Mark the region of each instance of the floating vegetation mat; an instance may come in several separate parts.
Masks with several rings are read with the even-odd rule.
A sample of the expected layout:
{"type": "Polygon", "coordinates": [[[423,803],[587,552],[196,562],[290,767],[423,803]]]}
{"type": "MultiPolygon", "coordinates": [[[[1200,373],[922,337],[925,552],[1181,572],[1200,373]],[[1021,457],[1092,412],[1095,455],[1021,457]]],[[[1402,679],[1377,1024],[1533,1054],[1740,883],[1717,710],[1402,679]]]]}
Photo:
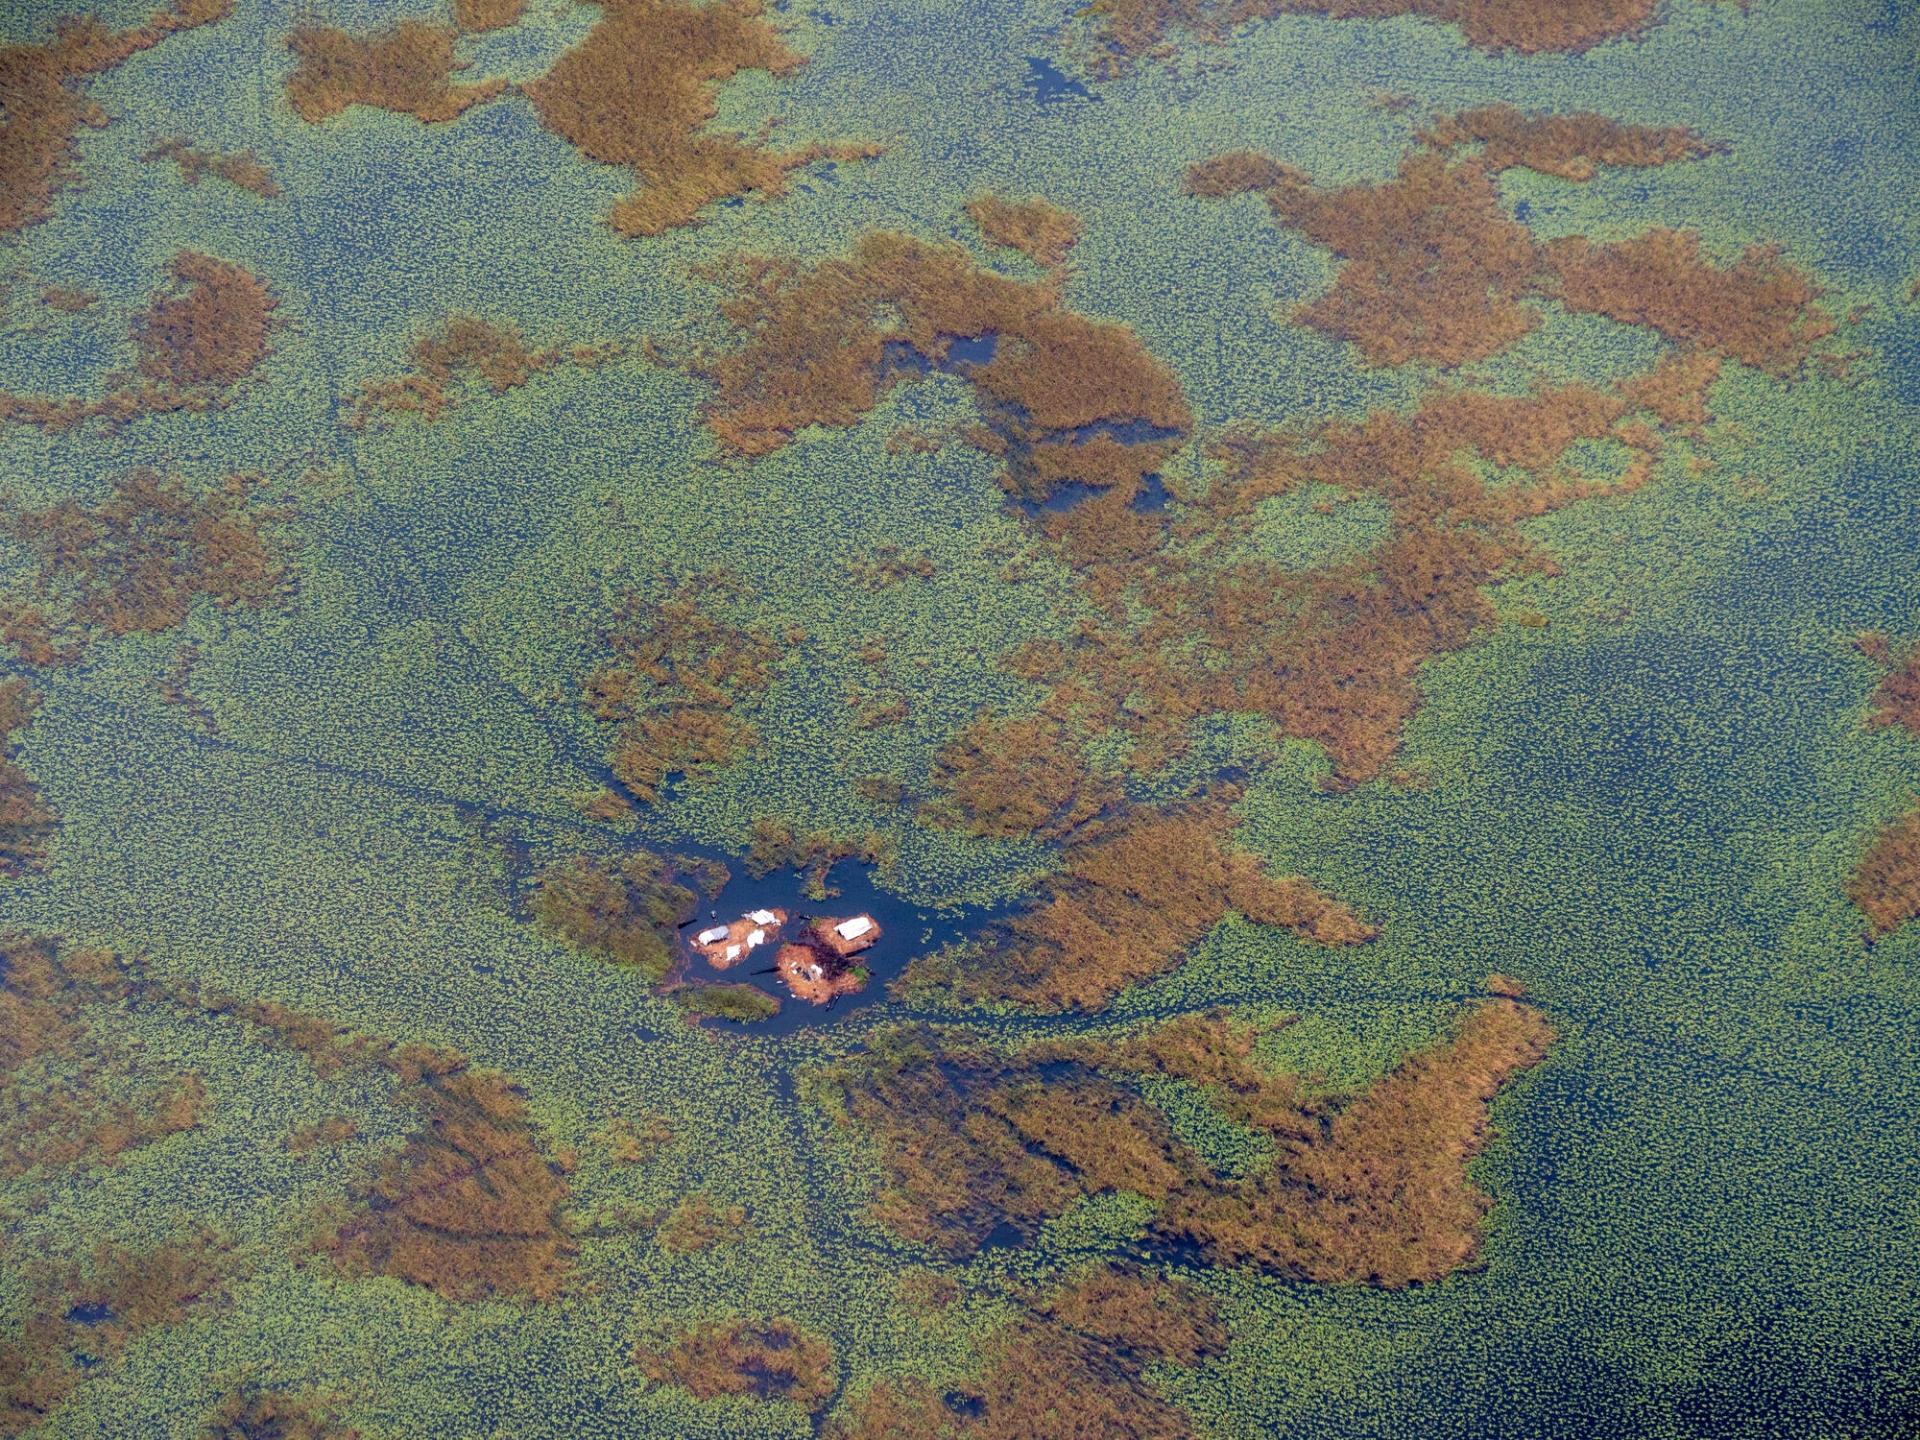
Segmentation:
{"type": "Polygon", "coordinates": [[[1920,348],[1920,9],[1858,0],[598,0],[20,0],[0,13],[0,1437],[202,1440],[1480,1440],[1907,1440],[1920,1409],[1920,348]]]}

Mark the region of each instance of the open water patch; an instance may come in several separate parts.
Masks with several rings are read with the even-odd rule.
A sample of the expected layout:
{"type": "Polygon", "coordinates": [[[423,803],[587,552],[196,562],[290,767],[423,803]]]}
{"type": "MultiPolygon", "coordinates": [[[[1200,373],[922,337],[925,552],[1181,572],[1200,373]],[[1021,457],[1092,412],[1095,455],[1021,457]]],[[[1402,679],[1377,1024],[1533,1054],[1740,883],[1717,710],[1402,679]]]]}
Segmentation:
{"type": "Polygon", "coordinates": [[[758,877],[741,870],[739,857],[713,848],[667,844],[674,854],[722,862],[733,875],[712,898],[704,898],[695,917],[682,927],[667,987],[747,985],[779,1001],[779,1012],[763,1020],[742,1021],[706,1016],[698,1023],[762,1034],[786,1034],[841,1021],[886,996],[887,986],[912,959],[977,936],[986,927],[1024,905],[1020,898],[995,906],[939,908],[915,905],[879,885],[873,866],[848,858],[828,868],[824,899],[808,895],[809,875],[786,868],[758,877]],[[860,991],[818,1005],[789,993],[773,968],[780,937],[793,941],[815,920],[843,920],[864,914],[880,929],[874,945],[852,957],[869,975],[860,991]],[[705,929],[727,923],[757,911],[782,911],[788,918],[777,934],[722,969],[693,949],[692,939],[705,929]]]}

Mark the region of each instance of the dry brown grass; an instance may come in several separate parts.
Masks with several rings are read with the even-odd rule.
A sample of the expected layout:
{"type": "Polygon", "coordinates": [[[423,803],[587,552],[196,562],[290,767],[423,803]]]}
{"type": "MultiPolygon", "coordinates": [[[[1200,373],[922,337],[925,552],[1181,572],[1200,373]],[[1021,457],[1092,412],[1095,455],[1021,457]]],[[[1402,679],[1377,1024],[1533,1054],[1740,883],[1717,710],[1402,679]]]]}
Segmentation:
{"type": "MultiPolygon", "coordinates": [[[[953,336],[999,336],[993,363],[966,372],[1002,410],[974,441],[1008,460],[1003,483],[1022,498],[1044,499],[1072,479],[1106,488],[1094,498],[1035,519],[1112,618],[1087,625],[1049,676],[1056,690],[1036,716],[984,717],[941,757],[933,816],[987,834],[1064,833],[1106,802],[1078,773],[1077,745],[1115,725],[1130,733],[1141,769],[1180,749],[1188,722],[1215,710],[1262,710],[1290,733],[1326,744],[1344,784],[1377,774],[1417,702],[1416,671],[1429,656],[1467,643],[1494,620],[1485,589],[1540,561],[1517,522],[1583,498],[1630,489],[1647,479],[1661,439],[1638,415],[1691,430],[1704,421],[1718,354],[1684,351],[1611,393],[1573,385],[1516,400],[1440,391],[1412,416],[1384,412],[1362,424],[1314,425],[1223,446],[1230,479],[1175,526],[1128,503],[1179,440],[1124,444],[1090,424],[1142,420],[1178,437],[1189,420],[1177,386],[1128,333],[1061,311],[1051,290],[980,273],[955,249],[879,234],[857,242],[851,259],[802,268],[769,260],[740,261],[722,274],[733,292],[724,309],[746,342],[702,367],[717,382],[709,423],[731,448],[753,455],[780,447],[804,424],[853,424],[902,373],[887,357],[902,346],[941,364],[953,336]],[[1308,480],[1389,501],[1395,532],[1376,554],[1299,576],[1233,549],[1247,510],[1308,480]],[[1578,440],[1616,439],[1636,457],[1621,478],[1586,481],[1562,460],[1578,440]],[[1459,454],[1532,472],[1526,484],[1489,486],[1459,454]]],[[[1328,324],[1364,330],[1384,359],[1407,360],[1424,348],[1457,358],[1493,352],[1534,323],[1528,304],[1539,247],[1499,209],[1485,165],[1423,155],[1406,184],[1321,193],[1261,157],[1228,157],[1195,173],[1196,191],[1265,188],[1304,222],[1349,234],[1356,255],[1317,316],[1328,324]],[[1497,234],[1451,235],[1460,204],[1494,214],[1497,234]],[[1453,271],[1471,271],[1480,294],[1463,300],[1453,271]]],[[[1682,135],[1583,122],[1563,132],[1521,117],[1514,135],[1565,164],[1581,145],[1615,156],[1661,158],[1692,146],[1682,135]]]]}
{"type": "Polygon", "coordinates": [[[0,1177],[13,1177],[39,1167],[110,1166],[133,1151],[198,1127],[210,1104],[203,1078],[190,1071],[152,1082],[134,1072],[130,1057],[85,1047],[62,1058],[59,1075],[42,1075],[35,1084],[0,1081],[0,1177]]]}
{"type": "Polygon", "coordinates": [[[708,1194],[702,1192],[678,1202],[666,1215],[655,1232],[656,1241],[670,1253],[687,1254],[704,1251],[716,1245],[741,1238],[748,1227],[747,1211],[740,1205],[717,1205],[708,1194]]]}
{"type": "Polygon", "coordinates": [[[41,291],[41,301],[49,308],[65,314],[83,313],[98,303],[101,297],[95,292],[74,287],[54,286],[41,291]]]}
{"type": "Polygon", "coordinates": [[[1088,772],[1081,753],[1083,740],[1062,721],[1046,713],[1015,715],[982,713],[934,756],[931,778],[938,797],[920,810],[923,820],[991,839],[1030,836],[1055,840],[1082,826],[1118,798],[1111,787],[1098,784],[1088,772]]]}
{"type": "Polygon", "coordinates": [[[72,177],[75,134],[83,125],[96,128],[109,123],[105,112],[84,97],[84,82],[112,70],[132,55],[158,44],[170,34],[218,21],[231,13],[231,0],[180,0],[172,9],[157,11],[141,26],[116,33],[93,16],[69,17],[58,22],[54,39],[41,45],[0,45],[0,92],[6,99],[0,114],[0,233],[17,231],[47,218],[52,194],[72,177]]]}
{"type": "Polygon", "coordinates": [[[803,426],[856,424],[905,373],[890,357],[904,348],[937,365],[947,363],[954,340],[997,337],[993,359],[966,372],[992,417],[984,444],[1008,460],[1003,484],[1036,500],[1069,480],[1116,487],[1127,499],[1174,448],[1172,441],[1121,446],[1123,465],[1100,447],[1051,451],[1036,465],[1034,451],[1097,429],[1143,423],[1174,435],[1183,434],[1193,419],[1177,382],[1125,326],[1088,319],[1064,308],[1051,284],[1010,280],[981,268],[957,245],[931,245],[908,236],[877,231],[857,240],[850,258],[806,267],[758,256],[741,259],[707,272],[728,289],[722,310],[744,339],[738,348],[709,358],[701,367],[717,388],[708,410],[708,427],[731,451],[754,456],[780,448],[803,426]]]}
{"type": "Polygon", "coordinates": [[[1264,192],[1276,218],[1345,261],[1329,294],[1298,311],[1297,320],[1332,336],[1352,341],[1372,365],[1398,366],[1419,358],[1450,367],[1497,354],[1536,326],[1539,314],[1527,304],[1538,270],[1537,247],[1529,231],[1505,213],[1487,166],[1468,162],[1450,164],[1437,154],[1408,158],[1394,182],[1322,190],[1288,173],[1264,192]]]}
{"type": "Polygon", "coordinates": [[[1042,898],[977,946],[910,966],[907,984],[947,986],[962,999],[1008,1001],[1049,1011],[1102,1008],[1128,986],[1163,974],[1232,910],[1260,923],[1284,926],[1320,944],[1349,946],[1372,938],[1374,931],[1343,905],[1322,895],[1304,879],[1268,877],[1254,857],[1226,846],[1232,819],[1224,807],[1195,806],[1140,814],[1101,828],[1065,847],[1058,872],[1047,880],[1042,898]]]}
{"type": "Polygon", "coordinates": [[[1437,1279],[1475,1260],[1488,1199],[1469,1178],[1467,1165],[1485,1144],[1488,1105],[1508,1080],[1543,1058],[1555,1032],[1537,1009],[1497,995],[1466,1014],[1447,1039],[1409,1056],[1373,1085],[1350,1095],[1313,1095],[1299,1076],[1270,1072],[1253,1057],[1257,1030],[1224,1015],[1189,1015],[1120,1039],[1086,1036],[1039,1042],[1009,1057],[911,1032],[882,1032],[865,1055],[824,1072],[818,1093],[839,1126],[861,1132],[887,1177],[870,1210],[873,1219],[906,1238],[964,1257],[1002,1226],[1028,1235],[1082,1196],[1127,1190],[1156,1204],[1155,1233],[1200,1248],[1215,1262],[1325,1283],[1361,1283],[1393,1288],[1437,1279]],[[1173,1137],[1163,1117],[1134,1087],[1143,1076],[1184,1081],[1198,1087],[1223,1115],[1272,1139],[1274,1161],[1246,1177],[1222,1177],[1173,1137]]]}
{"type": "Polygon", "coordinates": [[[1186,1282],[1119,1267],[1088,1270],[1033,1303],[1026,1313],[982,1342],[977,1371],[947,1395],[921,1380],[881,1381],[827,1430],[830,1440],[1133,1440],[1187,1440],[1196,1433],[1187,1414],[1164,1398],[1146,1375],[1150,1365],[1193,1366],[1224,1351],[1227,1337],[1212,1300],[1186,1282]]]}
{"type": "Polygon", "coordinates": [[[1486,51],[1528,54],[1581,52],[1609,40],[1640,35],[1654,23],[1660,11],[1656,0],[1427,0],[1096,0],[1082,12],[1093,19],[1097,68],[1111,73],[1138,59],[1169,53],[1176,33],[1204,43],[1216,43],[1244,24],[1285,15],[1317,15],[1340,20],[1383,19],[1406,15],[1455,26],[1470,45],[1486,51]]]}
{"type": "Polygon", "coordinates": [[[1818,343],[1836,331],[1837,321],[1816,303],[1822,292],[1803,271],[1782,261],[1775,246],[1752,246],[1731,267],[1721,268],[1702,257],[1698,238],[1693,232],[1658,229],[1628,240],[1599,245],[1577,236],[1550,243],[1544,252],[1551,275],[1548,292],[1570,309],[1600,314],[1625,323],[1651,327],[1677,343],[1726,356],[1782,378],[1798,373],[1818,343]]]}
{"type": "Polygon", "coordinates": [[[1896,655],[1885,634],[1869,632],[1856,638],[1857,648],[1885,671],[1872,697],[1873,709],[1868,718],[1869,728],[1901,727],[1920,737],[1920,646],[1909,647],[1904,654],[1896,655]]]}
{"type": "Polygon", "coordinates": [[[1053,269],[1065,264],[1068,253],[1080,238],[1081,228],[1077,217],[1037,195],[1017,202],[992,193],[970,200],[965,211],[988,241],[1019,251],[1042,268],[1053,269]]]}
{"type": "Polygon", "coordinates": [[[727,1395],[745,1395],[764,1400],[791,1402],[810,1412],[820,1410],[838,1385],[831,1343],[790,1320],[778,1317],[762,1322],[743,1320],[709,1322],[689,1329],[665,1348],[637,1345],[633,1361],[653,1383],[683,1387],[702,1400],[727,1395]]]}
{"type": "Polygon", "coordinates": [[[172,160],[185,184],[195,185],[209,175],[267,199],[281,198],[282,190],[269,169],[252,150],[230,153],[194,148],[184,136],[161,139],[140,157],[146,162],[172,160]]]}
{"type": "Polygon", "coordinates": [[[0,1435],[24,1435],[41,1427],[87,1373],[87,1365],[119,1356],[141,1333],[185,1319],[195,1309],[217,1302],[235,1262],[229,1247],[214,1231],[195,1230],[138,1250],[102,1239],[84,1260],[65,1261],[31,1258],[20,1261],[20,1277],[26,1300],[24,1323],[0,1338],[0,1435]],[[96,1323],[85,1323],[92,1313],[104,1316],[96,1323]]]}
{"type": "Polygon", "coordinates": [[[422,1123],[401,1153],[385,1163],[373,1184],[358,1195],[360,1209],[323,1242],[345,1274],[380,1274],[425,1287],[456,1302],[492,1297],[528,1301],[556,1299],[570,1276],[575,1245],[562,1219],[569,1188],[558,1167],[541,1153],[522,1097],[499,1072],[469,1068],[463,1056],[404,1048],[393,1055],[405,1083],[401,1093],[420,1110],[422,1123]]]}
{"type": "Polygon", "coordinates": [[[0,1082],[8,1081],[25,1066],[44,1054],[67,1054],[78,1039],[81,997],[53,941],[12,931],[0,934],[0,1013],[0,1082]]]}
{"type": "Polygon", "coordinates": [[[457,404],[462,381],[483,385],[488,393],[502,395],[526,383],[535,375],[564,366],[592,369],[614,361],[627,352],[623,342],[530,347],[515,324],[456,313],[416,341],[411,350],[412,369],[406,375],[367,383],[356,392],[349,426],[362,427],[373,417],[412,414],[431,424],[457,404]]]}
{"type": "Polygon", "coordinates": [[[729,592],[732,582],[722,575],[689,580],[663,599],[651,603],[631,594],[624,600],[607,637],[615,658],[588,678],[586,699],[596,717],[617,726],[611,765],[622,782],[643,802],[654,802],[670,775],[731,763],[746,754],[758,739],[751,725],[730,712],[739,699],[767,688],[784,650],[765,630],[732,623],[712,614],[711,603],[729,592]]]}
{"type": "Polygon", "coordinates": [[[193,251],[182,251],[173,258],[169,284],[129,325],[139,364],[133,374],[112,376],[100,397],[25,395],[0,390],[0,427],[11,421],[59,431],[96,419],[116,427],[148,414],[209,410],[229,402],[239,384],[257,370],[270,353],[270,338],[280,325],[277,297],[266,282],[241,266],[193,251]]]}
{"type": "Polygon", "coordinates": [[[1440,117],[1420,133],[1421,141],[1442,152],[1478,146],[1483,164],[1495,173],[1518,166],[1582,183],[1593,178],[1600,168],[1650,168],[1706,157],[1723,149],[1688,128],[1631,126],[1592,112],[1562,114],[1523,111],[1503,102],[1440,117]]]}
{"type": "Polygon", "coordinates": [[[498,78],[471,85],[455,85],[451,77],[466,66],[454,56],[455,29],[407,19],[375,34],[357,36],[333,27],[303,26],[292,32],[286,43],[300,63],[285,84],[289,103],[306,122],[320,124],[356,105],[366,105],[412,116],[426,124],[452,121],[470,107],[503,94],[508,82],[498,78]]]}
{"type": "Polygon", "coordinates": [[[278,597],[288,575],[279,546],[262,527],[278,514],[253,503],[258,478],[233,475],[212,491],[198,492],[144,468],[123,475],[109,498],[92,507],[67,499],[42,509],[0,508],[0,528],[36,555],[40,564],[33,607],[15,607],[14,618],[31,608],[26,629],[13,638],[23,657],[41,663],[79,658],[90,636],[164,632],[183,623],[194,601],[202,597],[225,609],[262,607],[278,597]],[[51,637],[57,633],[70,637],[67,650],[54,650],[51,637]]]}
{"type": "Polygon", "coordinates": [[[1199,1244],[1216,1263],[1245,1266],[1322,1283],[1357,1283],[1393,1288],[1436,1281],[1474,1261],[1489,1200],[1470,1180],[1466,1166],[1486,1143],[1488,1104],[1511,1077],[1543,1059],[1555,1033],[1537,1009],[1497,997],[1468,1014],[1448,1040],[1412,1055],[1367,1090],[1340,1103],[1317,1124],[1277,1129],[1277,1163],[1247,1180],[1190,1189],[1175,1198],[1158,1224],[1165,1232],[1199,1244]]]}
{"type": "Polygon", "coordinates": [[[1881,937],[1920,916],[1920,801],[1916,801],[1905,814],[1878,832],[1852,873],[1847,886],[1849,897],[1869,922],[1871,938],[1881,937]]]}
{"type": "Polygon", "coordinates": [[[745,69],[786,75],[804,62],[764,19],[762,0],[726,0],[697,6],[676,0],[608,0],[589,35],[524,90],[544,125],[594,161],[631,169],[641,188],[615,205],[609,222],[623,236],[653,235],[695,222],[706,205],[729,197],[756,193],[766,199],[783,193],[791,170],[820,159],[858,159],[877,153],[871,145],[818,145],[782,151],[736,135],[710,133],[705,128],[717,113],[716,92],[722,83],[745,69]]]}
{"type": "Polygon", "coordinates": [[[355,1122],[344,1117],[334,1116],[307,1126],[300,1127],[290,1132],[283,1143],[289,1153],[303,1156],[339,1146],[354,1138],[359,1132],[355,1122]]]}
{"type": "Polygon", "coordinates": [[[272,1390],[235,1392],[224,1398],[204,1423],[197,1440],[362,1440],[362,1432],[340,1422],[324,1399],[272,1390]]]}
{"type": "Polygon", "coordinates": [[[884,1167],[886,1179],[868,1212],[874,1220],[900,1235],[957,1257],[970,1254],[1003,1224],[1029,1235],[1081,1195],[1128,1188],[1163,1201],[1199,1161],[1174,1141],[1159,1115],[1125,1089],[1076,1066],[1069,1071],[1011,1064],[1002,1057],[912,1033],[883,1033],[863,1056],[827,1071],[825,1086],[836,1123],[860,1134],[884,1167]]]}
{"type": "MultiPolygon", "coordinates": [[[[11,678],[0,682],[0,877],[16,876],[41,867],[45,863],[48,845],[58,825],[58,816],[46,802],[33,779],[13,755],[21,735],[30,724],[41,700],[23,679],[11,678]]],[[[5,1041],[0,1038],[0,1056],[4,1056],[5,1041]]]]}
{"type": "MultiPolygon", "coordinates": [[[[569,1199],[564,1150],[548,1158],[519,1089],[501,1072],[475,1067],[457,1051],[354,1032],[326,1018],[270,1000],[241,998],[185,977],[156,976],[139,962],[103,952],[65,951],[59,962],[98,995],[169,1007],[195,1016],[228,1017],[249,1027],[260,1040],[299,1053],[323,1081],[385,1073],[393,1079],[395,1102],[411,1107],[419,1121],[404,1147],[350,1193],[351,1204],[329,1213],[315,1244],[350,1275],[381,1275],[429,1289],[447,1299],[464,1302],[492,1298],[538,1303],[556,1298],[571,1278],[576,1246],[565,1217],[569,1199]]],[[[317,1144],[346,1138],[338,1124],[323,1122],[310,1137],[317,1144]]]]}
{"type": "Polygon", "coordinates": [[[152,383],[174,391],[231,387],[250,374],[266,357],[278,302],[265,282],[242,267],[197,252],[183,251],[172,262],[173,293],[160,295],[132,325],[140,374],[152,383]]]}
{"type": "Polygon", "coordinates": [[[1578,235],[1543,245],[1507,214],[1493,182],[1501,172],[1520,165],[1578,182],[1590,180],[1600,167],[1653,167],[1699,158],[1718,148],[1688,129],[1627,126],[1595,114],[1545,115],[1496,104],[1436,120],[1420,136],[1427,148],[1408,155],[1393,181],[1324,189],[1269,157],[1238,152],[1193,166],[1186,187],[1202,199],[1256,191],[1263,194],[1277,219],[1344,260],[1330,293],[1298,311],[1297,320],[1354,344],[1371,364],[1400,365],[1416,359],[1450,367],[1498,354],[1538,324],[1540,298],[1656,330],[1684,347],[1734,358],[1777,375],[1793,374],[1836,327],[1809,277],[1758,246],[1728,268],[1706,262],[1692,233],[1660,229],[1626,241],[1597,245],[1578,235]]]}
{"type": "Polygon", "coordinates": [[[453,16],[459,29],[468,33],[481,32],[508,27],[518,22],[523,15],[525,0],[453,0],[453,16]]]}
{"type": "MultiPolygon", "coordinates": [[[[1920,916],[1920,803],[1917,799],[1903,815],[1877,832],[1849,878],[1846,893],[1869,922],[1869,940],[1877,939],[1920,916]]],[[[1868,729],[1898,727],[1920,736],[1920,645],[1897,653],[1886,635],[1872,630],[1855,637],[1856,648],[1884,672],[1872,696],[1868,729]]]]}
{"type": "Polygon", "coordinates": [[[1654,327],[1676,346],[1651,369],[1610,386],[1544,384],[1520,396],[1434,386],[1410,409],[1221,436],[1217,479],[1161,510],[1134,504],[1144,481],[1184,445],[1192,418],[1177,382],[1127,331],[1065,310],[1056,284],[1014,281],[979,269],[961,249],[882,232],[857,239],[846,257],[807,265],[753,256],[711,269],[740,342],[697,366],[715,385],[707,423],[726,447],[749,457],[777,450],[806,425],[854,425],[921,361],[971,380],[986,416],[965,438],[1004,463],[1001,484],[1023,502],[1049,502],[1077,481],[1091,497],[1025,513],[1031,527],[1077,574],[1090,609],[1070,638],[1007,657],[1008,667],[1046,692],[1031,711],[980,715],[937,756],[923,818],[990,837],[1065,841],[1060,870],[1031,909],[982,946],[917,963],[912,984],[1051,1008],[1101,1005],[1124,985],[1162,973],[1231,908],[1333,944],[1370,934],[1353,913],[1300,880],[1254,882],[1168,810],[1112,824],[1126,774],[1150,775],[1186,750],[1194,722],[1249,711],[1326,750],[1337,789],[1386,773],[1420,699],[1419,672],[1430,658],[1470,645],[1498,621],[1489,593],[1511,577],[1553,569],[1523,523],[1577,502],[1629,493],[1652,478],[1669,436],[1704,437],[1711,388],[1730,358],[1790,376],[1832,326],[1811,280],[1762,251],[1722,269],[1705,262],[1692,238],[1665,232],[1614,245],[1542,244],[1507,212],[1494,182],[1515,164],[1582,181],[1602,166],[1652,166],[1700,157],[1714,148],[1693,132],[1490,106],[1435,121],[1392,181],[1326,190],[1269,157],[1235,153],[1195,166],[1187,183],[1197,196],[1260,192],[1278,218],[1344,259],[1331,291],[1298,318],[1354,342],[1370,362],[1462,364],[1500,353],[1536,325],[1548,300],[1654,327]],[[1381,503],[1388,525],[1369,553],[1295,571],[1248,543],[1249,520],[1261,503],[1305,486],[1381,503]],[[994,337],[987,364],[955,361],[954,341],[994,337]],[[1606,457],[1595,474],[1572,460],[1583,447],[1606,457]],[[1089,766],[1094,741],[1109,771],[1089,766]],[[1147,841],[1171,836],[1177,856],[1147,841]]]}

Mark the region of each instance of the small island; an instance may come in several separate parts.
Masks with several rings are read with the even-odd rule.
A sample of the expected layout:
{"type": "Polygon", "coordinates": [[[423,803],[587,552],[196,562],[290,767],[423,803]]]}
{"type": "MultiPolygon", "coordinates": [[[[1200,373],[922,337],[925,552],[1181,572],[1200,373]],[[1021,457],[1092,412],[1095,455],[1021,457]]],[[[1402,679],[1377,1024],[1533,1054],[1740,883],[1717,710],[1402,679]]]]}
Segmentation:
{"type": "Polygon", "coordinates": [[[709,924],[686,937],[687,948],[717,971],[727,970],[764,945],[777,945],[772,970],[796,998],[820,1005],[863,990],[869,978],[866,968],[854,959],[881,939],[881,927],[872,916],[864,913],[850,917],[793,917],[781,909],[756,909],[730,922],[709,924]]]}
{"type": "Polygon", "coordinates": [[[881,929],[871,916],[863,914],[846,919],[821,918],[808,921],[798,939],[782,945],[775,958],[775,971],[796,997],[819,1005],[862,990],[869,979],[866,968],[852,959],[880,939],[881,929]]]}
{"type": "Polygon", "coordinates": [[[754,949],[774,938],[789,920],[788,912],[778,909],[756,909],[725,925],[714,925],[701,929],[692,940],[692,949],[717,970],[725,970],[742,960],[754,949]]]}

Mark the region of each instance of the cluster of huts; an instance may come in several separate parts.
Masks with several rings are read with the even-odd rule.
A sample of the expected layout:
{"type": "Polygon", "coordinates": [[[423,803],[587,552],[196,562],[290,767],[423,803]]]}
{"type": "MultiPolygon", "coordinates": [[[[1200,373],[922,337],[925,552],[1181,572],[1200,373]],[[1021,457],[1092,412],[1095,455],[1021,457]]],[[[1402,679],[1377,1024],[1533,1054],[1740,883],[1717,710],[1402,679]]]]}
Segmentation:
{"type": "Polygon", "coordinates": [[[716,970],[729,969],[763,947],[774,946],[773,970],[796,998],[819,1004],[862,989],[868,976],[854,958],[881,938],[880,925],[867,913],[849,917],[796,917],[777,909],[756,909],[728,923],[708,925],[690,938],[690,948],[716,970]]]}

